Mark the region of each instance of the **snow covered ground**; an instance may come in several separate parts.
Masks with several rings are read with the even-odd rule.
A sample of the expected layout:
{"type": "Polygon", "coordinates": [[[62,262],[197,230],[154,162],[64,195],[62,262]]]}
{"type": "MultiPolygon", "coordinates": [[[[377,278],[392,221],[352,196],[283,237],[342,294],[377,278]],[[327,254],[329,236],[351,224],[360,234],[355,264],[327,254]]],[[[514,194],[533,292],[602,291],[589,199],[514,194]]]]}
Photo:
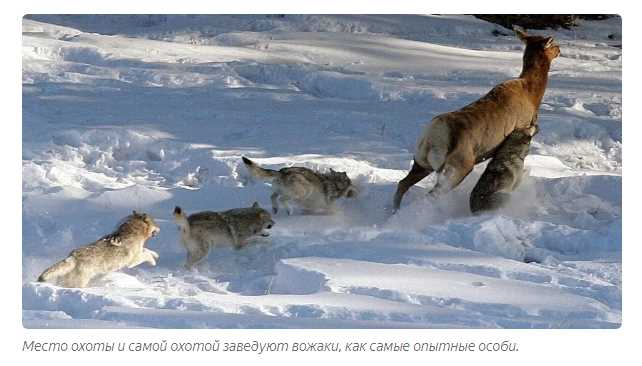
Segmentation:
{"type": "Polygon", "coordinates": [[[417,136],[434,115],[458,108],[478,98],[499,82],[520,74],[522,45],[507,30],[468,16],[52,16],[38,15],[23,19],[23,323],[25,327],[298,328],[462,328],[612,328],[621,325],[622,284],[621,267],[622,216],[621,19],[583,23],[573,30],[550,31],[561,46],[562,56],[554,61],[540,116],[540,128],[526,162],[529,172],[507,209],[497,213],[471,217],[467,197],[484,167],[479,165],[460,187],[435,202],[424,195],[435,181],[430,177],[409,191],[400,212],[391,218],[386,212],[396,185],[408,170],[417,136]],[[239,251],[224,248],[211,251],[206,265],[196,272],[182,270],[185,255],[170,213],[177,203],[189,212],[249,206],[255,200],[269,208],[270,186],[251,180],[240,161],[243,154],[269,167],[297,166],[344,171],[362,187],[359,199],[340,202],[340,212],[333,216],[276,215],[272,236],[239,251]],[[73,249],[106,234],[133,209],[151,213],[161,226],[161,233],[147,244],[161,255],[157,268],[146,265],[105,276],[86,289],[66,289],[34,282],[39,273],[73,249]]]}

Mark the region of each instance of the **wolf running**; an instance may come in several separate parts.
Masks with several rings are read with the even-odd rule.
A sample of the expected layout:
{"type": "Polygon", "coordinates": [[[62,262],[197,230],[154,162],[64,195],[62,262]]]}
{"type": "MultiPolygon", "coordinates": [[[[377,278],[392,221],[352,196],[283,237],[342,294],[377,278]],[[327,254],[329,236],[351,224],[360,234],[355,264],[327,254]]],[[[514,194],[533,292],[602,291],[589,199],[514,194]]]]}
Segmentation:
{"type": "Polygon", "coordinates": [[[153,266],[156,265],[156,260],[160,257],[157,253],[144,247],[147,240],[159,233],[160,229],[150,215],[134,211],[132,215],[125,218],[123,223],[112,233],[88,245],[73,250],[68,257],[45,270],[38,278],[38,282],[50,282],[65,287],[86,287],[95,277],[125,268],[132,268],[142,263],[146,262],[153,266]]]}

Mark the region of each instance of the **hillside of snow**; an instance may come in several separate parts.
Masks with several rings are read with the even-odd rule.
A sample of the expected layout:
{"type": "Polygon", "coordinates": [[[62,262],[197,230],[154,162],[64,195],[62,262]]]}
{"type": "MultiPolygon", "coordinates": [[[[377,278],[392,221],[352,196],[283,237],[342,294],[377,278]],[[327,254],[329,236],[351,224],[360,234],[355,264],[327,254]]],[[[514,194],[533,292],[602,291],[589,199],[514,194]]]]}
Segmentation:
{"type": "Polygon", "coordinates": [[[34,15],[23,18],[22,281],[23,323],[26,328],[99,328],[104,327],[223,328],[612,328],[621,325],[622,291],[622,58],[620,18],[584,22],[572,30],[532,32],[556,36],[562,55],[554,61],[539,117],[540,129],[525,163],[528,171],[508,207],[499,212],[472,217],[468,207],[468,195],[485,166],[479,164],[458,188],[436,201],[425,196],[435,180],[431,176],[410,190],[396,216],[388,213],[396,183],[408,173],[417,137],[435,115],[460,108],[484,94],[496,84],[520,74],[523,46],[507,29],[467,16],[293,16],[133,16],[89,16],[34,15]],[[197,272],[183,270],[185,254],[171,212],[177,204],[189,213],[249,206],[255,201],[269,208],[271,187],[250,178],[239,157],[244,155],[269,168],[297,165],[324,170],[345,171],[362,189],[358,199],[339,201],[339,212],[334,216],[276,215],[272,235],[238,251],[228,248],[216,248],[197,272]],[[162,230],[146,245],[161,255],[156,268],[146,264],[102,277],[83,290],[34,282],[40,272],[75,249],[108,233],[134,209],[152,214],[162,230]]]}

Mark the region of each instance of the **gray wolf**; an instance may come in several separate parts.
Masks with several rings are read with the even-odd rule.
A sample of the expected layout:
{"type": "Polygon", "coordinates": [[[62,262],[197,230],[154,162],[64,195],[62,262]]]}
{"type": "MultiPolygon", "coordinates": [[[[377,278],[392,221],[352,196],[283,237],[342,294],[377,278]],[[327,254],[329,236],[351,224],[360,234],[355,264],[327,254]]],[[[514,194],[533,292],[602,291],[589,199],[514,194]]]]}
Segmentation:
{"type": "Polygon", "coordinates": [[[353,198],[359,192],[345,172],[337,172],[331,169],[329,173],[320,173],[304,167],[286,167],[277,171],[263,168],[246,157],[241,157],[251,176],[272,182],[273,191],[271,198],[273,213],[278,213],[280,203],[286,208],[287,214],[291,215],[291,208],[288,202],[292,201],[302,208],[306,213],[332,213],[334,209],[334,202],[338,199],[344,197],[353,198]]]}
{"type": "Polygon", "coordinates": [[[507,203],[510,197],[510,193],[520,184],[524,171],[524,159],[528,155],[531,139],[538,131],[537,124],[525,129],[514,130],[498,148],[476,185],[473,189],[470,198],[470,208],[473,213],[478,213],[482,211],[493,210],[500,208],[507,203]]]}
{"type": "Polygon", "coordinates": [[[50,282],[65,287],[85,287],[97,276],[106,274],[126,267],[131,268],[145,262],[154,265],[159,257],[157,253],[144,247],[147,240],[153,236],[157,235],[160,230],[151,216],[145,213],[138,213],[134,211],[132,215],[126,217],[114,232],[88,245],[73,250],[68,257],[45,270],[38,278],[38,282],[50,282]]]}
{"type": "Polygon", "coordinates": [[[398,210],[403,196],[409,188],[433,172],[438,171],[437,182],[431,191],[431,195],[438,196],[453,189],[470,173],[474,165],[491,157],[496,149],[513,130],[527,128],[536,117],[546,88],[551,62],[561,53],[559,47],[551,37],[531,36],[516,28],[517,37],[526,45],[523,57],[523,67],[519,78],[506,81],[496,86],[487,94],[476,101],[456,111],[438,115],[425,128],[417,143],[412,168],[406,177],[399,182],[393,201],[393,210],[398,210]]]}
{"type": "Polygon", "coordinates": [[[272,228],[275,223],[271,218],[270,212],[262,209],[256,201],[251,207],[233,209],[220,212],[206,211],[200,212],[187,216],[179,206],[175,207],[173,215],[180,231],[182,245],[187,249],[186,269],[191,269],[198,263],[206,257],[211,247],[226,245],[231,245],[237,250],[243,248],[249,238],[259,235],[265,237],[269,236],[268,230],[272,228]]]}

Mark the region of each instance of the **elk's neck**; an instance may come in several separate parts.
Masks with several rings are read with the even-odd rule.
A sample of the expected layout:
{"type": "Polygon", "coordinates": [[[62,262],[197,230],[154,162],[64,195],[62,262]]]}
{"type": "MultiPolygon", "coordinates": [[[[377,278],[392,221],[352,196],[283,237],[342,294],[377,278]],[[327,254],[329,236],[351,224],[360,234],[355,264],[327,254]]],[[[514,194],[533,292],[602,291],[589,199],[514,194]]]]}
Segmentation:
{"type": "Polygon", "coordinates": [[[536,108],[539,108],[547,85],[548,78],[548,74],[550,67],[550,62],[541,61],[543,62],[530,63],[525,62],[523,68],[522,72],[519,77],[524,80],[526,90],[536,108]]]}

